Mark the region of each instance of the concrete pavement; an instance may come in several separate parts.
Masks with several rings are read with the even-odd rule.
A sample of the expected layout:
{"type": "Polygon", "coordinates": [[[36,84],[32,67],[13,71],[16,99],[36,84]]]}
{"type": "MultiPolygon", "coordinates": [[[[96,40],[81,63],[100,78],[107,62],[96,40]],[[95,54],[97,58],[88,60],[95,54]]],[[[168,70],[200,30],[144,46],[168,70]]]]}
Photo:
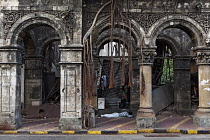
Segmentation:
{"type": "Polygon", "coordinates": [[[64,131],[59,130],[58,126],[59,122],[59,118],[53,118],[31,119],[23,119],[23,127],[22,127],[16,131],[0,131],[0,134],[15,134],[19,133],[24,134],[97,134],[129,134],[150,133],[173,133],[178,134],[176,133],[183,134],[210,134],[210,128],[203,128],[197,127],[193,124],[193,120],[192,116],[181,116],[174,113],[172,112],[166,111],[161,114],[157,116],[157,121],[156,128],[144,129],[140,129],[136,127],[136,125],[135,118],[103,118],[98,117],[96,120],[96,127],[94,128],[72,131],[68,130],[64,131]]]}
{"type": "MultiPolygon", "coordinates": [[[[172,112],[166,111],[161,114],[157,116],[157,123],[156,128],[159,129],[174,129],[193,130],[210,130],[210,128],[202,128],[196,127],[193,123],[193,121],[192,116],[181,116],[174,113],[172,112]]],[[[123,118],[125,117],[117,118],[108,118],[98,117],[96,120],[96,127],[94,128],[90,128],[89,131],[109,131],[128,130],[139,130],[136,126],[135,118],[123,118]]],[[[59,130],[58,126],[59,120],[59,118],[48,118],[44,119],[23,119],[23,127],[20,128],[19,131],[55,131],[59,130]]]]}

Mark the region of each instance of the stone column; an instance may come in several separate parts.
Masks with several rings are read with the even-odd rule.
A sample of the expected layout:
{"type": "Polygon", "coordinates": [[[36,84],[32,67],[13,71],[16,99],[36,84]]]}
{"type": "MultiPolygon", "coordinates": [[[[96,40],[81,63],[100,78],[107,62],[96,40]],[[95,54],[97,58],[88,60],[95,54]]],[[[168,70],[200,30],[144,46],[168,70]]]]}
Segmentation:
{"type": "Polygon", "coordinates": [[[200,49],[196,51],[197,56],[196,56],[198,68],[198,75],[199,93],[199,104],[198,109],[194,114],[193,122],[199,127],[210,127],[210,48],[205,48],[207,49],[200,49]]]}
{"type": "Polygon", "coordinates": [[[61,111],[59,123],[59,128],[63,130],[70,130],[82,129],[82,63],[82,56],[83,46],[81,45],[70,45],[72,46],[68,46],[60,47],[60,57],[61,63],[60,61],[61,73],[61,79],[60,83],[61,83],[60,88],[61,100],[60,98],[61,111]]]}
{"type": "Polygon", "coordinates": [[[43,83],[43,57],[41,56],[33,56],[29,55],[31,56],[26,56],[24,57],[25,65],[25,107],[26,109],[30,109],[31,106],[40,106],[42,103],[42,97],[43,87],[42,89],[43,83]]]}
{"type": "Polygon", "coordinates": [[[22,79],[21,78],[21,70],[22,50],[20,47],[16,46],[1,46],[0,49],[0,130],[15,129],[16,129],[22,126],[21,111],[21,89],[20,84],[22,79]]]}
{"type": "Polygon", "coordinates": [[[155,127],[156,123],[156,118],[154,112],[152,108],[152,66],[155,54],[154,50],[146,49],[144,49],[142,53],[140,53],[139,63],[140,67],[140,104],[136,119],[137,127],[142,128],[144,128],[155,127]]]}
{"type": "Polygon", "coordinates": [[[178,56],[178,54],[175,58],[174,63],[174,92],[176,111],[178,114],[185,115],[190,115],[192,114],[191,105],[191,86],[190,69],[190,62],[191,56],[178,56]]]}

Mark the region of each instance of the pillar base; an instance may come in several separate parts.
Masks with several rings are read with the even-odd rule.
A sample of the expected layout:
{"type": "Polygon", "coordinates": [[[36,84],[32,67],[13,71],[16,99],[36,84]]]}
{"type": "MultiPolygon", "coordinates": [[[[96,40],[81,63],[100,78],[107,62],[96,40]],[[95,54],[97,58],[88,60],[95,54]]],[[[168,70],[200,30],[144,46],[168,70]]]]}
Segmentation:
{"type": "Polygon", "coordinates": [[[136,119],[136,123],[138,128],[155,128],[156,126],[156,118],[153,110],[148,108],[149,109],[145,109],[145,108],[143,109],[139,109],[137,115],[136,119]]]}
{"type": "Polygon", "coordinates": [[[196,111],[193,118],[193,123],[198,127],[210,127],[210,112],[202,112],[196,111]]]}
{"type": "Polygon", "coordinates": [[[10,115],[12,114],[0,114],[0,130],[15,130],[21,127],[22,125],[22,118],[20,117],[16,119],[15,118],[10,115]]]}
{"type": "Polygon", "coordinates": [[[137,117],[136,120],[137,128],[155,128],[156,126],[156,117],[137,117]]]}
{"type": "Polygon", "coordinates": [[[59,129],[64,130],[78,130],[82,129],[82,119],[80,118],[60,118],[59,123],[59,129]]]}

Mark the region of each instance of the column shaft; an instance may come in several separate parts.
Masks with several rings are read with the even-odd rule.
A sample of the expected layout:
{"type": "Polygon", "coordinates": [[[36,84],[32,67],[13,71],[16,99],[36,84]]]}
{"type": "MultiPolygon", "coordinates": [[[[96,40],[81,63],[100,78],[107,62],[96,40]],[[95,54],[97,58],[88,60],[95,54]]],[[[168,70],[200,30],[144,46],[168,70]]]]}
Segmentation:
{"type": "Polygon", "coordinates": [[[209,101],[210,97],[210,65],[200,65],[199,67],[198,65],[199,75],[199,107],[198,111],[201,112],[207,112],[205,113],[209,112],[210,114],[210,99],[209,101]]]}
{"type": "Polygon", "coordinates": [[[137,127],[143,128],[154,127],[155,127],[156,123],[155,125],[156,120],[154,112],[152,109],[152,70],[151,65],[144,65],[140,67],[140,105],[139,110],[138,110],[136,119],[137,123],[137,127]]]}
{"type": "Polygon", "coordinates": [[[193,122],[199,127],[210,127],[210,62],[210,49],[208,48],[202,48],[201,50],[197,50],[197,54],[196,59],[198,67],[198,75],[199,99],[199,103],[198,110],[194,113],[193,122]]]}
{"type": "Polygon", "coordinates": [[[138,116],[154,116],[154,112],[152,110],[152,93],[151,95],[152,91],[152,70],[151,65],[144,65],[144,67],[143,65],[141,69],[140,67],[140,107],[139,111],[138,116]]]}

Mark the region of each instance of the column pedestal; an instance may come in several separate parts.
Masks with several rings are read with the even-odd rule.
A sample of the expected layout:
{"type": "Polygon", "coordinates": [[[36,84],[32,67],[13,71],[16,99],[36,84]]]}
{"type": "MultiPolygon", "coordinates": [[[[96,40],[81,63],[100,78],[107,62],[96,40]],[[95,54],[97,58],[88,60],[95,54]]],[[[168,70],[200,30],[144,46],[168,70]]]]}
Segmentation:
{"type": "Polygon", "coordinates": [[[137,117],[136,119],[138,129],[139,128],[155,128],[156,126],[156,117],[137,117]]]}
{"type": "Polygon", "coordinates": [[[142,108],[138,110],[136,119],[137,127],[142,128],[152,128],[156,127],[156,118],[154,112],[150,107],[150,109],[142,108]]]}
{"type": "Polygon", "coordinates": [[[194,124],[199,127],[210,127],[210,112],[202,112],[198,109],[194,114],[193,121],[194,124]]]}
{"type": "Polygon", "coordinates": [[[60,118],[59,123],[59,129],[64,130],[78,130],[82,129],[82,119],[80,118],[60,118]]]}

